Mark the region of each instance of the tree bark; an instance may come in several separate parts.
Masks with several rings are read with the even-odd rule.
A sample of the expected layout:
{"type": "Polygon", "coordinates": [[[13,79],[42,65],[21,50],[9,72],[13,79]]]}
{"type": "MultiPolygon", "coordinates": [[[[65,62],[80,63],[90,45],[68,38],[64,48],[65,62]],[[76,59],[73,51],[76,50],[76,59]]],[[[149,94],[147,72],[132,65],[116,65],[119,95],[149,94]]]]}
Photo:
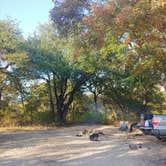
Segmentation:
{"type": "MultiPolygon", "coordinates": [[[[56,81],[56,75],[54,72],[53,76],[54,92],[56,100],[57,113],[58,115],[57,117],[60,124],[60,125],[64,125],[62,124],[66,123],[66,116],[69,110],[69,108],[71,104],[73,101],[75,93],[79,90],[82,85],[86,82],[90,75],[84,75],[78,80],[76,82],[71,91],[67,93],[67,83],[68,79],[63,77],[61,77],[61,80],[57,86],[56,81]]],[[[57,78],[60,79],[60,76],[57,78]]]]}
{"type": "Polygon", "coordinates": [[[53,101],[52,90],[51,85],[50,76],[48,76],[47,84],[48,88],[49,97],[50,109],[53,114],[55,113],[54,102],[53,101]]]}
{"type": "Polygon", "coordinates": [[[2,99],[2,90],[0,88],[0,102],[2,99]]]}
{"type": "Polygon", "coordinates": [[[1,104],[2,98],[2,90],[0,88],[0,110],[2,108],[1,104]]]}
{"type": "Polygon", "coordinates": [[[143,96],[143,103],[141,111],[142,113],[146,113],[147,111],[147,106],[148,102],[147,95],[148,97],[148,93],[147,90],[143,96]]]}
{"type": "Polygon", "coordinates": [[[95,91],[93,91],[94,101],[95,110],[97,113],[98,109],[98,105],[97,100],[98,96],[95,91]]]}

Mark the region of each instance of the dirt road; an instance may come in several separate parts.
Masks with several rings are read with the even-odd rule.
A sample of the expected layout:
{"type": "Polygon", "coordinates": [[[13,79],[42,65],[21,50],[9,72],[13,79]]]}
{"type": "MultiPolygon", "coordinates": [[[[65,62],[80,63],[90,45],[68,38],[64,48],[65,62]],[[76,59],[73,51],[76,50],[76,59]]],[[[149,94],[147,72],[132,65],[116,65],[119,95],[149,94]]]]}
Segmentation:
{"type": "Polygon", "coordinates": [[[78,126],[62,128],[58,128],[46,130],[24,131],[20,131],[0,132],[0,166],[160,166],[164,165],[164,162],[166,162],[166,143],[158,141],[157,139],[152,136],[146,136],[139,134],[134,133],[130,134],[125,132],[120,132],[117,128],[110,126],[103,126],[97,125],[91,126],[87,126],[78,126]],[[100,137],[100,141],[93,142],[89,140],[88,136],[76,137],[76,134],[85,128],[89,128],[103,131],[105,135],[100,137]],[[141,144],[141,148],[135,149],[134,150],[129,148],[129,145],[134,145],[136,144],[141,144]]]}

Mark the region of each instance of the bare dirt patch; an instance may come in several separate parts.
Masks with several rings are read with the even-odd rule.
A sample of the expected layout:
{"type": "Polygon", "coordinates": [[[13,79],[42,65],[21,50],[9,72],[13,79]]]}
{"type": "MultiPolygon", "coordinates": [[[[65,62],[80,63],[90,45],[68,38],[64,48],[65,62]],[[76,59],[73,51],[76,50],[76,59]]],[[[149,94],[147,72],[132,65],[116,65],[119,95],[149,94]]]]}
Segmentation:
{"type": "Polygon", "coordinates": [[[116,128],[112,126],[95,125],[91,126],[83,125],[81,126],[66,127],[35,130],[13,130],[0,132],[0,166],[67,166],[132,166],[159,166],[164,164],[166,157],[166,142],[162,142],[156,139],[155,137],[142,135],[141,133],[137,132],[131,134],[126,132],[121,132],[116,128]],[[101,136],[99,141],[94,142],[90,141],[88,136],[76,137],[77,133],[85,128],[94,129],[102,131],[106,134],[101,136]],[[141,144],[141,148],[135,149],[130,149],[129,146],[130,144],[134,145],[141,144]]]}

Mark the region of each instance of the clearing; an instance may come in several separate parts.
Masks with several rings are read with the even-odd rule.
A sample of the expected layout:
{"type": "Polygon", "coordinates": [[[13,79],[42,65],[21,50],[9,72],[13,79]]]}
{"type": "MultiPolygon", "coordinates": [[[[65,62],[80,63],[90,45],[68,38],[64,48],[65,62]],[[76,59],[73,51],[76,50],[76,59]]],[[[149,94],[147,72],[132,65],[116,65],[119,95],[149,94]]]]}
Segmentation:
{"type": "Polygon", "coordinates": [[[130,133],[122,132],[118,131],[118,128],[112,126],[96,125],[78,125],[80,126],[64,127],[47,129],[33,130],[25,130],[24,128],[21,130],[16,130],[0,131],[0,166],[141,166],[163,166],[166,161],[166,142],[162,142],[158,140],[152,136],[143,135],[139,132],[130,133]],[[99,141],[94,142],[90,141],[88,136],[76,137],[77,133],[85,128],[98,130],[103,131],[106,135],[101,136],[99,141]],[[141,148],[133,150],[128,147],[132,144],[141,144],[141,148]]]}

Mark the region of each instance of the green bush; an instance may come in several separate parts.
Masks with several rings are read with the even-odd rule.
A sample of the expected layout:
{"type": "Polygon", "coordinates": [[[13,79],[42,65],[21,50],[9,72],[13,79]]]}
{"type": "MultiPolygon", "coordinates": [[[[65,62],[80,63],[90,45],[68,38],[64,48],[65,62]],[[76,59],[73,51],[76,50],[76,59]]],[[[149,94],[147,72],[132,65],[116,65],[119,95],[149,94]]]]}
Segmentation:
{"type": "Polygon", "coordinates": [[[166,115],[166,110],[158,111],[160,110],[153,110],[152,113],[155,114],[162,114],[166,115]]]}
{"type": "Polygon", "coordinates": [[[84,121],[84,122],[88,121],[96,123],[108,124],[108,121],[106,113],[102,112],[88,111],[89,112],[85,112],[81,117],[82,121],[84,121]]]}
{"type": "Polygon", "coordinates": [[[56,119],[54,119],[54,115],[53,117],[52,112],[45,111],[47,112],[35,112],[34,115],[34,123],[41,124],[42,125],[46,125],[55,124],[56,122],[55,123],[56,119]]]}

